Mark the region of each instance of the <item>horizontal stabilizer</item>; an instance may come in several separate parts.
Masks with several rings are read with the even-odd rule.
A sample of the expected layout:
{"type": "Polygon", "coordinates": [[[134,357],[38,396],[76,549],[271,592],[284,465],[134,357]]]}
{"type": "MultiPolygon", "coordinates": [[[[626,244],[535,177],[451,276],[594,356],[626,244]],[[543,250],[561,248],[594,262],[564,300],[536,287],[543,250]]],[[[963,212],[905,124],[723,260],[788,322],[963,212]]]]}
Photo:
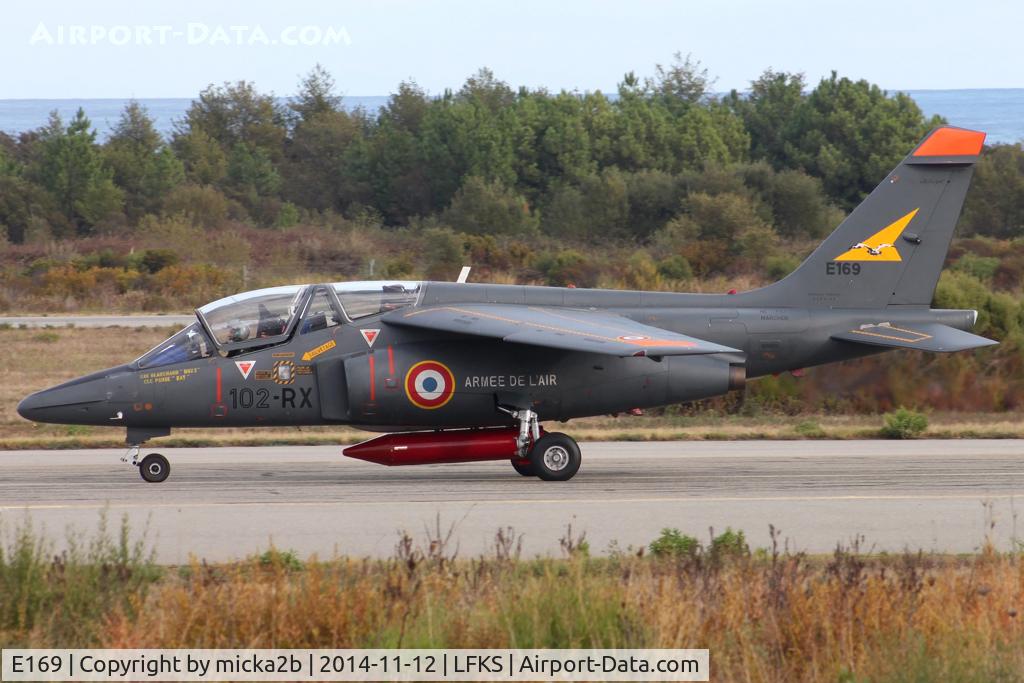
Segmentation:
{"type": "Polygon", "coordinates": [[[997,342],[941,323],[903,324],[896,322],[882,322],[861,325],[849,331],[832,335],[832,339],[892,348],[902,348],[933,352],[952,352],[995,345],[999,343],[997,342]]]}
{"type": "Polygon", "coordinates": [[[616,314],[598,311],[508,304],[479,304],[468,303],[396,311],[385,316],[383,322],[393,325],[499,339],[508,342],[574,351],[607,354],[621,357],[687,355],[723,353],[740,353],[736,349],[640,323],[616,314]]]}

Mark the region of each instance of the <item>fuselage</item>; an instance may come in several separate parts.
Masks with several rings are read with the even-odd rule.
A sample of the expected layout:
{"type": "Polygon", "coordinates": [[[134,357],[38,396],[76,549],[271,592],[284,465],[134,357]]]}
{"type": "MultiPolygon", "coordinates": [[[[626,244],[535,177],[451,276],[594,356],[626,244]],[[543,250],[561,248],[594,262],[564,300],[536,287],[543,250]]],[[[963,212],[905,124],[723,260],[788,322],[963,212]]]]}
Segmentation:
{"type": "MultiPolygon", "coordinates": [[[[240,295],[197,309],[197,322],[132,363],[89,375],[29,396],[18,407],[23,416],[34,421],[126,427],[144,435],[176,427],[348,424],[381,431],[423,428],[497,426],[511,421],[496,405],[528,404],[543,420],[564,420],[708,398],[741,386],[744,379],[868,355],[883,350],[830,339],[833,334],[865,320],[865,309],[805,308],[757,305],[757,292],[734,295],[691,294],[435,282],[320,284],[262,291],[278,293],[261,308],[258,296],[240,295]],[[461,303],[505,303],[566,310],[603,310],[655,327],[730,346],[743,353],[702,356],[620,357],[510,343],[500,340],[391,326],[380,318],[397,309],[461,303]],[[274,301],[288,301],[287,308],[273,309],[274,301]]],[[[941,323],[965,330],[973,326],[974,312],[899,307],[900,321],[941,323]]],[[[870,312],[884,318],[885,310],[870,312]]]]}

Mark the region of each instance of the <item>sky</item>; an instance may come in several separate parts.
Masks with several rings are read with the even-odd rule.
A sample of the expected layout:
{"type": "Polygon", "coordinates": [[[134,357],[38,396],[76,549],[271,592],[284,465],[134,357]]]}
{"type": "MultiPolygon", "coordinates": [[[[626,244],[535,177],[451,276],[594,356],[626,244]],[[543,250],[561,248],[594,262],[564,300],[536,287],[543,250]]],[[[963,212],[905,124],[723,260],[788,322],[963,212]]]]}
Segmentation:
{"type": "Polygon", "coordinates": [[[299,77],[319,62],[333,74],[342,94],[364,96],[392,93],[400,81],[412,79],[433,95],[458,86],[484,65],[510,85],[575,90],[613,90],[626,71],[651,76],[655,65],[669,63],[676,52],[693,54],[717,79],[715,90],[743,89],[766,68],[805,73],[811,85],[833,70],[892,89],[1024,88],[1024,54],[1020,50],[1020,31],[1024,23],[1024,3],[1017,0],[850,1],[538,0],[473,1],[377,0],[315,2],[308,0],[178,0],[158,3],[49,0],[44,3],[6,2],[0,32],[0,98],[117,98],[192,97],[208,84],[245,79],[281,96],[294,93],[299,77]]]}

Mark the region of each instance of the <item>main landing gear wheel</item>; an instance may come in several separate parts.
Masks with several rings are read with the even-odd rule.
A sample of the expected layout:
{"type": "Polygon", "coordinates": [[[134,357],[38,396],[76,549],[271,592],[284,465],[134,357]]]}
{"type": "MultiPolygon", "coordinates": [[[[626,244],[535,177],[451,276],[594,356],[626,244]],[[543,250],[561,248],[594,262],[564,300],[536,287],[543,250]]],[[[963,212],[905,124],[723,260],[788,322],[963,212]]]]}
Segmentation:
{"type": "Polygon", "coordinates": [[[515,461],[511,461],[512,466],[517,473],[525,477],[537,476],[532,463],[526,464],[521,464],[515,461]]]}
{"type": "Polygon", "coordinates": [[[535,444],[530,452],[530,458],[535,475],[545,481],[565,481],[571,479],[579,469],[581,462],[581,454],[578,444],[570,437],[563,433],[548,433],[541,437],[535,444]]]}
{"type": "Polygon", "coordinates": [[[138,466],[141,477],[147,482],[152,483],[158,483],[166,480],[170,472],[170,466],[168,460],[163,456],[157,453],[152,453],[143,458],[138,466]]]}

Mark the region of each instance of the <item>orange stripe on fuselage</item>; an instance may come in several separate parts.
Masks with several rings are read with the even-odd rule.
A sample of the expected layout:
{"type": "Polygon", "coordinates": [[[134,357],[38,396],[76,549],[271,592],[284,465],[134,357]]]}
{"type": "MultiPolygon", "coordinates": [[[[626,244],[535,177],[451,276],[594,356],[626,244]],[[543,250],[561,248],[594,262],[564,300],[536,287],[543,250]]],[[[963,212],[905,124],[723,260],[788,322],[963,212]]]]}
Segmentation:
{"type": "Polygon", "coordinates": [[[949,127],[936,129],[914,152],[912,156],[971,156],[980,154],[986,135],[982,132],[949,127]]]}

